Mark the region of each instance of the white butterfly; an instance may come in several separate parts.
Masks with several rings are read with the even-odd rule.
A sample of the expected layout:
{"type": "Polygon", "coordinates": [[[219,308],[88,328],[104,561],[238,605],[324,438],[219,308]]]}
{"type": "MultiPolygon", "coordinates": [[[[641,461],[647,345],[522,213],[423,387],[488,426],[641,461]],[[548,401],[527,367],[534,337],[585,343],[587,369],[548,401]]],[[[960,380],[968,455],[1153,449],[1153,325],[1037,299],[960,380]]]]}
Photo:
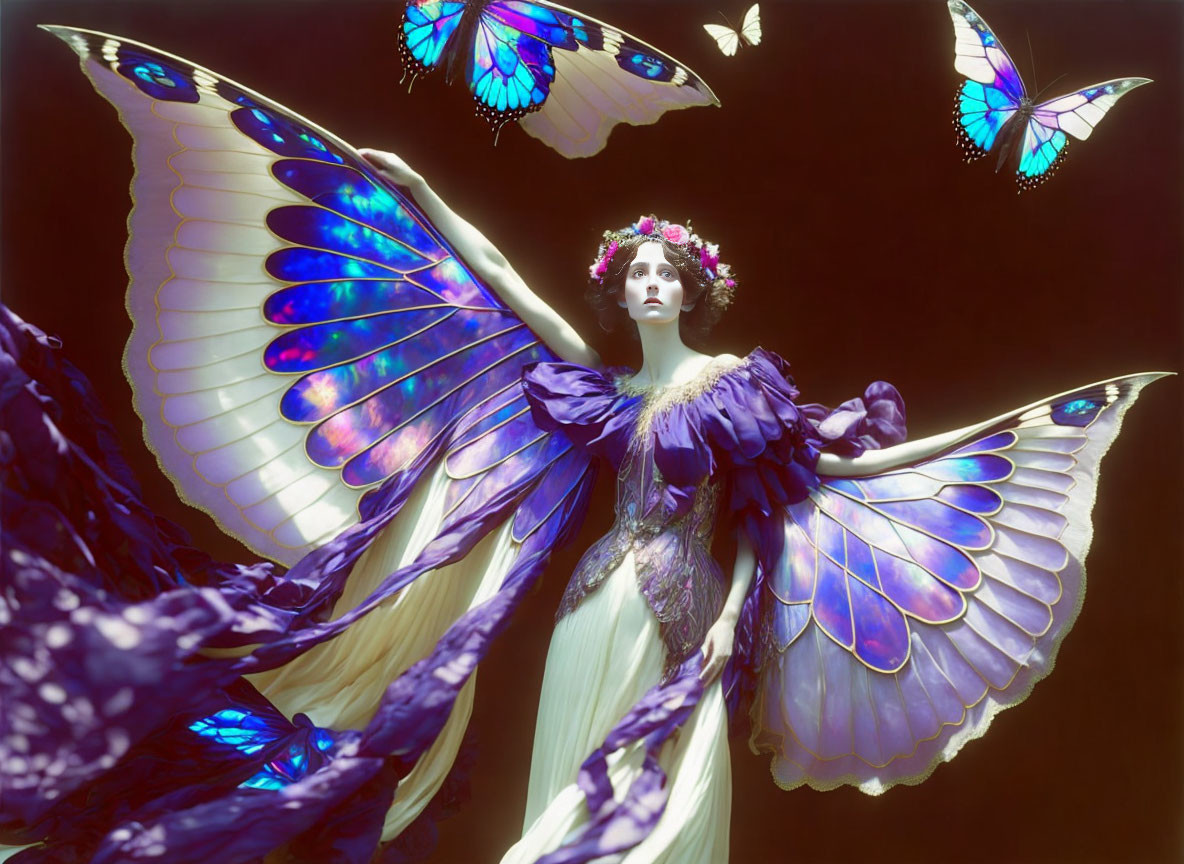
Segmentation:
{"type": "Polygon", "coordinates": [[[759,4],[753,4],[744,15],[741,27],[737,30],[729,26],[714,24],[703,24],[704,28],[716,42],[721,52],[727,56],[735,55],[742,41],[754,46],[760,43],[762,35],[760,21],[759,4]]]}

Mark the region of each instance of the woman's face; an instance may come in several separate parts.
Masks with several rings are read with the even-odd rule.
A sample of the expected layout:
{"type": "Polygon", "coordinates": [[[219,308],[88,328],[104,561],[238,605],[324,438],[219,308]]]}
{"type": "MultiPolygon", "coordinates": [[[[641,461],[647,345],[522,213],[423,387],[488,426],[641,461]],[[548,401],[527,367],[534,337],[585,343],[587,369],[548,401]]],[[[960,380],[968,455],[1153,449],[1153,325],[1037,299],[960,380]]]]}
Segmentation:
{"type": "Polygon", "coordinates": [[[684,292],[677,269],[666,260],[663,246],[659,241],[641,243],[626,274],[623,300],[619,303],[627,309],[631,318],[638,323],[666,323],[677,320],[683,308],[684,292]]]}

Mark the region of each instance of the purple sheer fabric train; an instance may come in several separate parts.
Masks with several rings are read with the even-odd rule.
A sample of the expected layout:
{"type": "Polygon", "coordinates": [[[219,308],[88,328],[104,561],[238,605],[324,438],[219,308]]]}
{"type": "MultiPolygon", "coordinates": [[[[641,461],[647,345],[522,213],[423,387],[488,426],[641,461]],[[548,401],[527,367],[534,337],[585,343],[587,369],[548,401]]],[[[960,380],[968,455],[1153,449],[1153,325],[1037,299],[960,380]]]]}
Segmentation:
{"type": "MultiPolygon", "coordinates": [[[[459,689],[561,538],[542,534],[492,598],[455,623],[432,654],[391,684],[376,715],[364,730],[321,730],[300,715],[290,722],[240,676],[277,664],[332,636],[418,575],[466,554],[476,530],[457,527],[385,583],[356,615],[323,620],[361,550],[386,523],[405,492],[392,483],[368,500],[363,521],[286,572],[272,564],[220,564],[189,545],[183,531],[148,510],[86,377],[60,357],[53,340],[4,309],[0,327],[0,456],[4,470],[3,591],[0,595],[0,677],[6,781],[0,839],[9,844],[41,843],[15,857],[20,862],[116,861],[156,853],[171,861],[255,861],[286,843],[292,861],[370,861],[394,787],[437,734],[459,689]],[[207,719],[238,712],[252,717],[250,753],[198,732],[207,719]],[[203,649],[260,644],[241,658],[215,659],[203,649]]],[[[667,632],[668,674],[620,723],[581,773],[595,817],[556,861],[585,860],[602,852],[605,835],[637,842],[661,815],[660,770],[653,757],[625,803],[604,795],[603,752],[643,738],[652,755],[699,699],[697,644],[718,595],[718,567],[705,555],[714,506],[696,511],[697,489],[717,488],[732,515],[755,531],[773,506],[799,499],[813,482],[818,447],[841,446],[848,452],[903,437],[902,405],[885,384],[816,426],[814,405],[799,410],[784,361],[760,348],[698,397],[647,413],[647,399],[625,392],[612,377],[563,363],[537,364],[526,373],[524,385],[537,419],[624,471],[633,442],[648,441],[638,452],[659,479],[617,513],[626,534],[659,539],[670,526],[689,526],[677,539],[700,547],[682,594],[669,567],[655,569],[643,590],[667,632]]],[[[581,568],[572,583],[577,593],[594,590],[593,568],[581,568]]],[[[508,498],[489,502],[487,519],[503,518],[508,498]]],[[[384,849],[385,861],[406,860],[405,843],[384,849]]],[[[605,555],[599,543],[586,558],[605,555]]]]}

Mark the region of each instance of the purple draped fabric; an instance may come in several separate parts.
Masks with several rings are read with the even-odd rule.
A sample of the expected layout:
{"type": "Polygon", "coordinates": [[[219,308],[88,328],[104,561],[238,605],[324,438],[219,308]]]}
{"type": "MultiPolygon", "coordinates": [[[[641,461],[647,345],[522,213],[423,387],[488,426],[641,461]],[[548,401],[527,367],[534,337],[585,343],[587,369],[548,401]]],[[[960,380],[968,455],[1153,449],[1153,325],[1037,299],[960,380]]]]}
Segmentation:
{"type": "Polygon", "coordinates": [[[525,366],[523,370],[523,390],[529,402],[535,424],[546,430],[561,430],[573,443],[606,460],[615,468],[621,464],[632,435],[641,401],[639,397],[622,394],[614,382],[616,375],[629,375],[629,370],[617,366],[602,372],[568,362],[537,362],[525,366]]]}
{"type": "Polygon", "coordinates": [[[905,409],[903,400],[896,388],[887,382],[877,381],[868,386],[863,396],[849,400],[832,410],[818,404],[802,405],[801,411],[814,427],[826,450],[847,456],[857,456],[868,449],[877,449],[903,442],[906,436],[905,409]]]}
{"type": "Polygon", "coordinates": [[[682,663],[674,677],[651,688],[607,735],[604,743],[585,760],[581,767],[577,781],[586,798],[590,819],[557,849],[539,859],[538,864],[578,864],[633,848],[648,836],[664,812],[668,793],[665,774],[657,758],[663,745],[690,716],[703,694],[704,688],[699,676],[702,669],[702,654],[695,653],[682,663]],[[607,768],[607,754],[642,741],[644,750],[642,769],[620,800],[615,799],[607,768]]]}
{"type": "MultiPolygon", "coordinates": [[[[461,558],[492,527],[507,519],[531,491],[539,473],[527,466],[448,522],[415,562],[391,574],[358,608],[333,621],[325,621],[357,558],[394,516],[427,465],[439,456],[444,441],[363,501],[362,521],[285,572],[271,563],[220,563],[191,547],[182,531],[147,508],[86,377],[57,356],[56,343],[0,306],[0,466],[3,470],[3,547],[0,565],[0,761],[6,772],[0,815],[0,843],[41,843],[13,860],[52,862],[141,860],[251,862],[282,846],[290,860],[364,862],[372,858],[395,785],[437,736],[460,689],[539,575],[551,551],[568,539],[585,508],[592,475],[585,473],[559,508],[526,539],[499,592],[454,623],[430,655],[391,684],[367,728],[329,733],[299,716],[289,723],[239,676],[277,666],[333,636],[423,573],[461,558]],[[229,709],[250,711],[266,732],[250,753],[192,732],[204,719],[229,709]],[[246,646],[238,659],[211,659],[203,648],[246,646]],[[257,777],[283,777],[276,789],[249,785],[257,777]]],[[[903,425],[903,404],[887,384],[825,416],[811,406],[798,410],[784,361],[759,349],[704,397],[666,411],[653,425],[675,509],[704,477],[724,466],[731,483],[731,509],[756,536],[769,507],[807,494],[820,447],[848,453],[889,440],[903,425]]],[[[697,676],[685,667],[675,679],[649,693],[585,766],[582,778],[596,813],[566,861],[586,860],[611,837],[642,839],[660,815],[664,800],[657,747],[690,712],[698,698],[697,676]],[[618,746],[646,739],[645,769],[621,803],[604,794],[603,755],[618,746]]],[[[542,429],[560,429],[580,446],[618,465],[634,428],[641,399],[624,395],[602,374],[568,364],[542,364],[526,375],[523,386],[542,429]]]]}
{"type": "MultiPolygon", "coordinates": [[[[0,463],[3,469],[3,552],[0,562],[0,760],[5,770],[0,843],[41,843],[13,858],[20,863],[85,861],[256,862],[271,850],[286,846],[289,860],[365,862],[373,856],[395,785],[437,736],[460,689],[541,571],[552,548],[566,540],[586,505],[589,474],[526,541],[498,593],[457,621],[431,654],[390,685],[366,729],[329,733],[299,716],[291,724],[238,676],[285,662],[347,626],[324,620],[358,556],[395,514],[418,474],[397,477],[364,501],[362,521],[285,572],[271,564],[220,564],[189,546],[183,531],[148,510],[86,377],[56,355],[56,343],[0,306],[0,463]],[[258,748],[244,749],[198,735],[193,729],[228,707],[261,723],[258,748]],[[203,648],[266,643],[238,660],[203,656],[203,648]]],[[[355,619],[424,572],[462,557],[491,526],[505,520],[531,488],[532,474],[525,470],[481,500],[481,518],[450,522],[414,563],[392,574],[348,619],[355,619]]]]}
{"type": "MultiPolygon", "coordinates": [[[[662,504],[655,533],[689,513],[705,481],[726,480],[729,521],[748,533],[761,562],[776,560],[782,542],[777,514],[786,506],[804,499],[819,482],[815,469],[822,450],[849,456],[904,440],[904,404],[894,387],[881,381],[870,385],[862,399],[852,399],[833,411],[819,405],[797,406],[798,392],[783,358],[758,347],[744,360],[683,400],[669,400],[653,417],[647,432],[652,438],[653,463],[661,473],[656,502],[645,501],[645,516],[662,504]]],[[[571,864],[626,851],[644,839],[660,818],[665,802],[665,776],[657,760],[658,746],[689,716],[702,691],[696,676],[701,654],[694,650],[670,682],[660,682],[635,706],[584,764],[578,780],[587,797],[589,821],[558,849],[541,859],[540,864],[571,864]],[[645,738],[647,744],[642,772],[620,800],[614,799],[604,760],[609,752],[645,738]]],[[[524,370],[524,389],[539,427],[562,429],[574,443],[620,467],[637,428],[644,397],[624,395],[615,376],[568,363],[538,363],[524,370]]],[[[733,656],[724,673],[724,685],[733,722],[739,724],[754,687],[760,600],[766,565],[760,565],[741,614],[733,656]]],[[[666,569],[645,579],[687,583],[686,569],[671,561],[653,564],[666,569]]],[[[647,541],[630,538],[635,550],[647,541]]]]}
{"type": "MultiPolygon", "coordinates": [[[[654,460],[664,479],[666,500],[675,518],[686,512],[700,483],[723,469],[729,481],[729,510],[736,516],[746,513],[767,517],[780,507],[803,499],[818,482],[815,470],[821,450],[848,456],[897,443],[905,438],[904,403],[895,388],[883,381],[870,384],[862,398],[851,399],[832,411],[821,405],[796,406],[799,393],[789,372],[789,364],[775,353],[757,347],[737,366],[723,373],[713,385],[693,398],[672,403],[653,418],[654,460]]],[[[622,393],[615,380],[629,370],[619,369],[601,372],[568,362],[542,362],[524,367],[523,383],[536,423],[544,429],[560,429],[575,443],[618,467],[634,432],[643,398],[622,393]]]]}

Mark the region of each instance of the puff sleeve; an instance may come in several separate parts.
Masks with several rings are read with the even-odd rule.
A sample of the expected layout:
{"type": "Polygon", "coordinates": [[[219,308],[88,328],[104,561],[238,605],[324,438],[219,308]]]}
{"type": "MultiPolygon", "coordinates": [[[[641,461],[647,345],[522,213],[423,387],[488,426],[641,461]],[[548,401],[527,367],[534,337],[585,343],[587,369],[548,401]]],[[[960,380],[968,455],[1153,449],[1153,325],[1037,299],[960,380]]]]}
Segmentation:
{"type": "Polygon", "coordinates": [[[739,364],[720,375],[695,398],[673,404],[654,416],[655,463],[667,484],[663,494],[675,517],[688,510],[698,485],[721,472],[727,483],[728,505],[733,514],[745,509],[767,516],[778,506],[803,499],[817,480],[814,470],[818,455],[816,434],[793,402],[798,393],[787,376],[787,365],[777,356],[758,348],[739,364]]]}
{"type": "Polygon", "coordinates": [[[813,427],[822,449],[844,456],[855,457],[869,449],[878,449],[900,443],[906,438],[905,406],[902,398],[894,386],[884,381],[876,381],[869,385],[862,396],[849,400],[832,410],[820,404],[803,405],[800,410],[813,427]]]}
{"type": "Polygon", "coordinates": [[[729,463],[729,509],[734,516],[768,517],[778,509],[801,500],[819,483],[816,471],[819,453],[824,450],[846,456],[856,456],[865,451],[897,443],[905,439],[905,415],[903,399],[892,385],[878,381],[868,387],[862,398],[851,399],[832,411],[819,404],[797,405],[798,392],[784,358],[760,348],[754,350],[737,374],[721,379],[702,415],[703,428],[714,449],[729,463]]]}
{"type": "Polygon", "coordinates": [[[522,386],[535,423],[545,431],[560,430],[576,445],[619,466],[629,442],[639,400],[619,393],[611,376],[612,370],[605,372],[566,362],[537,362],[523,367],[522,386]]]}

